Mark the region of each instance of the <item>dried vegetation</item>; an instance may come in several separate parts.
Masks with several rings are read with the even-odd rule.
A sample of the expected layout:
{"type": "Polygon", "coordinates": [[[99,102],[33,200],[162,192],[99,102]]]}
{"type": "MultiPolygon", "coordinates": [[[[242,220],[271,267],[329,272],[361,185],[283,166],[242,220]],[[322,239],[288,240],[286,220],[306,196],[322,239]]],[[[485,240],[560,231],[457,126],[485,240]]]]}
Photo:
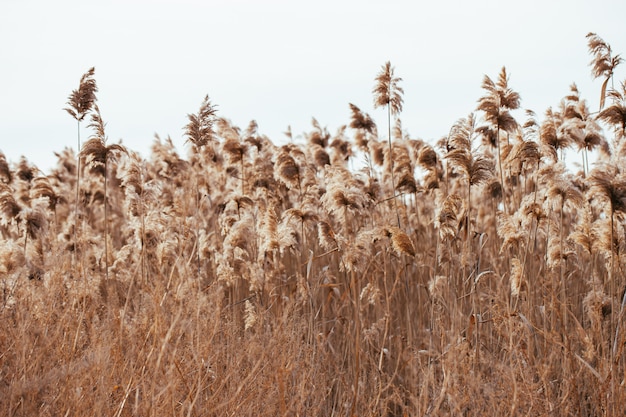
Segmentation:
{"type": "Polygon", "coordinates": [[[11,416],[307,415],[312,416],[523,415],[622,416],[625,401],[626,175],[624,83],[617,90],[609,86],[620,59],[599,36],[588,35],[594,77],[604,77],[600,113],[591,113],[575,87],[540,123],[531,111],[522,122],[514,116],[521,103],[504,68],[495,81],[486,76],[482,84],[485,91],[474,112],[457,122],[435,146],[410,137],[399,122],[403,89],[388,62],[375,79],[374,105],[387,108],[387,135],[381,136],[373,119],[350,103],[351,121],[333,136],[315,120],[303,141],[277,145],[261,134],[254,121],[243,131],[221,116],[207,95],[185,129],[190,153],[182,157],[169,140],[156,137],[148,160],[118,144],[108,144],[91,68],[68,100],[69,112],[79,123],[90,114],[94,133],[78,154],[69,149],[58,154],[58,166],[46,177],[24,159],[13,166],[0,154],[0,414],[11,416]],[[562,158],[568,148],[583,156],[579,173],[567,169],[562,158]],[[365,161],[362,169],[354,169],[353,161],[365,161]],[[599,161],[589,168],[591,151],[599,161]]]}

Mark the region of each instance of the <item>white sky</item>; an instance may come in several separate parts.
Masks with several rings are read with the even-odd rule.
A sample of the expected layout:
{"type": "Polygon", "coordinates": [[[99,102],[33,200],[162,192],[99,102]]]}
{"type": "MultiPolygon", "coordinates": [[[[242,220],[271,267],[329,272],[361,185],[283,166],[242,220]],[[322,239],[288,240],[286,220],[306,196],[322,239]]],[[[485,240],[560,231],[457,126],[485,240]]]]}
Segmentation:
{"type": "MultiPolygon", "coordinates": [[[[405,89],[402,122],[413,138],[435,141],[446,134],[453,122],[473,111],[482,91],[480,87],[484,73],[495,79],[502,66],[510,73],[510,86],[521,94],[523,106],[542,115],[549,106],[556,106],[574,81],[592,109],[597,108],[601,80],[592,80],[585,34],[595,31],[611,45],[615,53],[626,54],[626,2],[614,0],[518,1],[392,1],[181,0],[120,0],[98,1],[0,0],[0,150],[14,163],[23,155],[46,171],[55,163],[53,152],[76,146],[76,123],[64,110],[69,93],[77,87],[81,75],[95,65],[99,104],[111,143],[119,141],[147,157],[156,132],[163,138],[170,135],[180,152],[186,155],[183,133],[187,113],[195,113],[207,93],[222,115],[244,129],[252,118],[273,141],[283,141],[285,128],[290,124],[295,135],[310,130],[312,116],[332,132],[350,121],[349,101],[374,116],[380,127],[386,124],[383,111],[374,110],[371,92],[375,77],[386,60],[390,60],[405,89]]],[[[617,69],[616,82],[626,79],[626,63],[617,69]]],[[[84,127],[81,134],[85,138],[91,133],[84,127]]]]}

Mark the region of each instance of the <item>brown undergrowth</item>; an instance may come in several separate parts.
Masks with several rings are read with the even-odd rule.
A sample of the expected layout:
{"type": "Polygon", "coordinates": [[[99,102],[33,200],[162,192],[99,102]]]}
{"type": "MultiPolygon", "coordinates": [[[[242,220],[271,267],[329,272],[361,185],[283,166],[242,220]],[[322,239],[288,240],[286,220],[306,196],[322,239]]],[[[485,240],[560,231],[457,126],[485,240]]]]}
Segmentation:
{"type": "MultiPolygon", "coordinates": [[[[475,113],[460,119],[437,145],[411,138],[400,122],[403,89],[388,62],[375,80],[375,106],[388,106],[387,135],[381,136],[372,118],[350,103],[351,121],[332,135],[316,121],[302,139],[279,146],[260,133],[255,121],[243,130],[221,116],[207,96],[185,129],[190,153],[182,157],[169,139],[156,138],[148,160],[118,144],[106,144],[105,125],[95,99],[94,70],[82,77],[91,83],[88,94],[71,93],[70,102],[78,121],[91,114],[94,134],[78,155],[69,148],[58,154],[58,166],[45,177],[25,159],[14,165],[0,157],[0,288],[0,414],[12,416],[162,416],[283,415],[316,416],[511,415],[616,416],[626,400],[624,348],[626,174],[624,170],[625,89],[602,86],[602,111],[591,113],[575,86],[541,121],[530,111],[521,122],[513,116],[521,101],[503,68],[495,81],[486,76],[475,113]],[[563,161],[565,149],[578,149],[583,157],[580,172],[569,171],[563,161]],[[598,163],[589,168],[589,152],[596,152],[598,163]]],[[[620,60],[600,37],[588,35],[594,74],[610,80],[620,60]]]]}

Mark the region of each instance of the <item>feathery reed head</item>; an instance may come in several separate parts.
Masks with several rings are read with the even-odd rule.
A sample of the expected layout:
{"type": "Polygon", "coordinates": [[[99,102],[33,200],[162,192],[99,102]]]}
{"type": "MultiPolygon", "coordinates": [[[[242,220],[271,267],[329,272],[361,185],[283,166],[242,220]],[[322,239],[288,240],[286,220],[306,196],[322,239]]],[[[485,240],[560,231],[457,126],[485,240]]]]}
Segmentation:
{"type": "Polygon", "coordinates": [[[604,292],[601,288],[592,288],[584,298],[582,303],[585,313],[589,318],[592,329],[598,332],[606,318],[611,315],[612,305],[611,297],[604,292]]]}
{"type": "Polygon", "coordinates": [[[455,169],[459,170],[464,174],[470,185],[476,185],[485,182],[490,179],[493,174],[494,167],[492,161],[481,154],[473,152],[472,145],[474,138],[475,127],[473,113],[468,118],[459,120],[453,127],[450,135],[449,144],[452,148],[445,157],[455,169]]]}
{"type": "Polygon", "coordinates": [[[33,181],[34,185],[31,189],[31,196],[34,198],[46,198],[48,201],[48,206],[53,212],[56,208],[57,204],[66,202],[65,198],[62,194],[58,194],[55,190],[50,183],[49,177],[38,177],[33,181]]]}
{"type": "Polygon", "coordinates": [[[409,237],[404,231],[397,227],[392,226],[385,229],[386,234],[391,240],[393,250],[399,255],[403,253],[412,257],[416,256],[416,252],[414,246],[409,237]]]}
{"type": "Polygon", "coordinates": [[[11,183],[12,179],[12,174],[8,163],[5,156],[1,151],[0,153],[0,179],[6,184],[7,184],[11,183]]]}
{"type": "Polygon", "coordinates": [[[502,130],[510,133],[517,129],[517,122],[510,113],[510,110],[518,109],[520,105],[520,98],[519,94],[508,87],[508,77],[504,66],[498,76],[498,80],[495,84],[492,79],[485,75],[483,80],[482,87],[487,93],[479,99],[478,103],[477,110],[483,111],[485,120],[492,126],[496,127],[495,138],[491,138],[490,143],[499,140],[497,136],[497,131],[502,130]]]}
{"type": "Polygon", "coordinates": [[[338,245],[335,234],[332,228],[329,223],[324,221],[320,221],[317,225],[319,243],[322,248],[326,250],[333,250],[338,248],[338,245]]]}
{"type": "Polygon", "coordinates": [[[329,155],[323,147],[317,144],[313,144],[311,147],[311,151],[313,154],[313,158],[316,164],[319,168],[323,168],[327,165],[331,165],[331,160],[329,155]]]}
{"type": "Polygon", "coordinates": [[[8,186],[4,184],[0,184],[0,213],[5,223],[9,223],[13,220],[17,220],[20,212],[21,208],[15,199],[13,194],[13,190],[8,186]]]}
{"type": "Polygon", "coordinates": [[[199,148],[203,147],[215,139],[214,138],[215,132],[213,127],[215,122],[215,115],[217,111],[216,106],[211,104],[208,94],[206,95],[197,114],[188,114],[189,123],[185,127],[185,135],[187,136],[187,140],[192,143],[195,147],[199,148]]]}
{"type": "Polygon", "coordinates": [[[363,183],[359,181],[345,168],[338,166],[329,166],[325,172],[326,191],[321,197],[322,206],[330,213],[340,213],[345,217],[349,211],[357,216],[362,214],[369,201],[367,194],[363,192],[363,183]]]}
{"type": "Polygon", "coordinates": [[[376,130],[376,125],[372,118],[367,114],[362,112],[355,104],[349,103],[351,111],[351,121],[349,127],[355,129],[361,129],[368,133],[372,133],[376,130]]]}
{"type": "Polygon", "coordinates": [[[23,155],[20,159],[17,169],[15,173],[18,178],[23,181],[27,182],[31,182],[35,177],[35,175],[38,170],[35,166],[31,165],[26,159],[23,155]]]}
{"type": "MultiPolygon", "coordinates": [[[[396,190],[400,192],[413,193],[417,192],[418,188],[417,182],[414,176],[414,168],[407,147],[402,145],[397,144],[394,148],[393,157],[394,157],[393,170],[395,176],[397,180],[396,185],[396,190]]],[[[392,169],[389,165],[387,168],[392,169]]]]}
{"type": "Polygon", "coordinates": [[[374,98],[374,108],[388,106],[392,115],[397,115],[402,111],[403,101],[402,95],[405,91],[398,85],[402,78],[394,76],[394,66],[393,68],[388,60],[378,74],[375,80],[376,84],[373,90],[374,98]]]}
{"type": "Polygon", "coordinates": [[[242,162],[243,158],[249,147],[248,143],[241,141],[236,138],[230,137],[223,142],[222,149],[228,160],[232,164],[236,164],[242,162]]]}
{"type": "Polygon", "coordinates": [[[488,182],[486,187],[487,189],[487,194],[492,198],[496,200],[498,200],[502,199],[503,193],[502,186],[498,179],[494,177],[493,176],[489,182],[488,182]]]}
{"type": "Polygon", "coordinates": [[[300,184],[300,169],[294,158],[289,154],[289,149],[283,146],[277,157],[274,170],[276,179],[284,183],[288,188],[297,188],[300,184]]]}
{"type": "Polygon", "coordinates": [[[334,136],[330,146],[334,152],[332,161],[336,163],[342,161],[344,162],[349,160],[349,158],[353,155],[352,150],[351,144],[345,138],[345,130],[346,126],[342,125],[338,130],[337,134],[334,136]]]}
{"type": "Polygon", "coordinates": [[[36,208],[26,208],[20,212],[19,216],[23,223],[27,234],[30,239],[36,239],[41,235],[45,234],[48,224],[47,219],[44,212],[36,208]]]}
{"type": "Polygon", "coordinates": [[[587,35],[589,52],[593,55],[593,58],[589,64],[592,68],[592,74],[594,78],[605,77],[601,88],[600,99],[600,111],[604,108],[608,83],[613,76],[615,68],[624,60],[618,55],[613,56],[610,45],[604,41],[601,37],[594,33],[589,32],[587,35]]]}
{"type": "Polygon", "coordinates": [[[367,146],[371,155],[372,161],[377,165],[381,166],[384,164],[385,156],[385,146],[380,142],[372,140],[367,142],[367,146]]]}
{"type": "Polygon", "coordinates": [[[316,118],[313,117],[311,121],[313,127],[313,131],[306,135],[308,143],[312,144],[316,144],[324,148],[328,145],[329,140],[331,136],[327,129],[322,127],[316,118]]]}
{"type": "Polygon", "coordinates": [[[91,136],[100,139],[103,143],[107,140],[105,132],[105,127],[106,125],[103,120],[98,106],[94,104],[94,111],[91,116],[91,123],[87,126],[92,129],[95,133],[91,136]]]}
{"type": "Polygon", "coordinates": [[[435,225],[439,230],[439,234],[443,240],[453,239],[458,235],[460,227],[460,222],[463,217],[462,209],[463,201],[457,194],[450,194],[445,199],[442,204],[438,214],[436,218],[435,225]]]}
{"type": "Polygon", "coordinates": [[[566,205],[574,209],[580,209],[584,203],[584,197],[582,193],[568,178],[560,177],[550,178],[550,186],[547,191],[547,198],[558,201],[562,206],[566,205]]]}
{"type": "Polygon", "coordinates": [[[591,186],[592,197],[599,197],[608,202],[611,209],[611,213],[622,212],[626,212],[626,176],[617,169],[614,165],[606,164],[601,164],[599,167],[593,170],[589,179],[591,186]]]}
{"type": "Polygon", "coordinates": [[[426,145],[421,148],[418,155],[418,162],[423,168],[428,170],[436,168],[438,163],[439,159],[437,152],[430,145],[426,145]]]}
{"type": "Polygon", "coordinates": [[[590,64],[592,68],[592,75],[596,78],[603,76],[610,77],[613,73],[616,66],[624,60],[618,55],[613,56],[611,46],[595,33],[590,32],[586,36],[588,40],[588,45],[589,51],[594,57],[590,64]]]}
{"type": "Polygon", "coordinates": [[[98,90],[96,82],[94,78],[95,68],[91,67],[81,78],[78,89],[72,91],[72,92],[69,96],[67,104],[70,106],[64,109],[74,118],[79,122],[83,120],[94,104],[96,100],[96,93],[98,90]]]}
{"type": "Polygon", "coordinates": [[[612,105],[602,110],[598,115],[598,119],[613,126],[618,139],[626,137],[626,81],[621,83],[621,91],[615,90],[611,90],[608,94],[612,101],[612,105]]]}
{"type": "Polygon", "coordinates": [[[541,156],[538,144],[532,140],[521,140],[515,144],[508,155],[508,162],[512,169],[512,173],[516,175],[520,175],[523,169],[528,170],[534,168],[538,165],[541,156]]]}
{"type": "Polygon", "coordinates": [[[96,104],[92,118],[92,123],[88,126],[94,129],[94,133],[89,140],[85,142],[79,155],[86,159],[91,168],[92,172],[99,172],[105,174],[104,169],[108,160],[115,159],[119,153],[128,153],[125,147],[118,144],[106,145],[107,138],[105,131],[105,124],[101,116],[98,106],[96,104]]]}

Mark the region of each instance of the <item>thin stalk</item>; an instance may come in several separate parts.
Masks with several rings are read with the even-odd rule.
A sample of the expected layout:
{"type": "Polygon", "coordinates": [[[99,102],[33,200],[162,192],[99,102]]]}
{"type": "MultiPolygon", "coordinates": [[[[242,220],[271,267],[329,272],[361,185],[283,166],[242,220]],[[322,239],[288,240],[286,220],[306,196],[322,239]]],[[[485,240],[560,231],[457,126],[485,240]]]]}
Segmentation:
{"type": "MultiPolygon", "coordinates": [[[[525,276],[526,272],[526,266],[529,250],[530,245],[530,241],[532,234],[532,230],[536,219],[533,217],[530,224],[528,232],[528,236],[526,237],[526,241],[524,249],[524,254],[522,260],[521,269],[521,279],[523,280],[525,276]]],[[[532,289],[533,287],[530,282],[527,283],[528,297],[528,311],[531,311],[532,307],[532,295],[533,297],[532,289]]],[[[515,300],[513,311],[517,311],[519,296],[515,300]]]]}
{"type": "Polygon", "coordinates": [[[350,412],[350,416],[356,415],[356,409],[359,393],[360,365],[360,317],[359,312],[360,308],[359,297],[359,291],[357,287],[357,282],[354,271],[351,271],[351,285],[354,295],[354,313],[355,335],[354,360],[355,360],[354,367],[354,394],[350,412]]]}
{"type": "Polygon", "coordinates": [[[197,271],[198,277],[200,274],[200,247],[199,224],[200,200],[199,195],[198,180],[196,176],[195,188],[196,212],[195,227],[196,225],[196,251],[197,267],[197,271]]]}
{"type": "MultiPolygon", "coordinates": [[[[472,259],[471,234],[471,225],[470,221],[471,205],[471,179],[469,176],[470,175],[468,172],[468,192],[467,202],[466,225],[466,249],[470,260],[472,259]]],[[[476,273],[479,271],[475,271],[476,273]]]]}
{"type": "MultiPolygon", "coordinates": [[[[611,300],[613,300],[614,294],[614,279],[613,275],[615,258],[614,253],[614,213],[613,204],[611,204],[611,230],[610,237],[611,235],[610,246],[611,255],[610,266],[610,270],[608,276],[609,279],[610,295],[611,300]]],[[[615,353],[614,349],[610,349],[610,367],[611,389],[611,400],[613,415],[615,412],[614,406],[615,408],[616,376],[616,369],[615,353]]],[[[612,336],[616,327],[615,324],[615,313],[612,305],[610,316],[611,334],[612,336]]]]}
{"type": "Polygon", "coordinates": [[[145,209],[143,199],[143,189],[142,191],[142,195],[141,218],[141,266],[142,280],[143,284],[147,283],[146,267],[145,254],[145,216],[144,211],[145,209]]]}
{"type": "Polygon", "coordinates": [[[390,163],[392,182],[392,191],[394,203],[397,218],[397,222],[399,229],[401,226],[398,205],[395,197],[396,197],[395,183],[394,164],[393,151],[391,139],[391,107],[389,103],[387,104],[388,116],[388,137],[389,153],[390,163]]]}
{"type": "Polygon", "coordinates": [[[74,262],[78,249],[77,234],[77,230],[79,226],[78,221],[78,215],[80,192],[80,180],[81,164],[80,149],[81,145],[80,140],[80,122],[78,119],[77,124],[77,134],[78,138],[77,157],[77,169],[76,192],[75,202],[74,219],[74,223],[73,238],[74,246],[72,255],[70,263],[70,269],[74,263],[74,262]]]}
{"type": "Polygon", "coordinates": [[[509,213],[508,212],[506,201],[506,194],[505,190],[502,163],[501,149],[500,140],[500,132],[499,121],[496,125],[497,129],[496,130],[496,135],[498,154],[498,162],[500,175],[500,179],[502,192],[502,201],[505,215],[509,213]]]}
{"type": "Polygon", "coordinates": [[[480,325],[482,320],[481,316],[478,312],[478,304],[477,297],[478,299],[477,288],[477,283],[474,278],[472,283],[471,298],[473,314],[471,317],[474,319],[474,343],[475,354],[473,364],[474,372],[477,372],[480,361],[480,325]]]}
{"type": "Polygon", "coordinates": [[[107,162],[107,158],[105,155],[104,168],[104,207],[105,229],[105,278],[108,282],[108,219],[107,198],[107,177],[108,169],[107,162]]]}
{"type": "MultiPolygon", "coordinates": [[[[560,253],[559,267],[560,271],[561,299],[562,306],[563,324],[563,328],[561,332],[564,343],[567,339],[567,335],[568,319],[566,299],[566,285],[564,276],[564,272],[563,257],[560,253]]],[[[563,213],[565,202],[564,198],[562,198],[561,210],[560,217],[560,244],[561,251],[564,250],[564,238],[563,234],[564,224],[564,218],[563,213]]]]}
{"type": "MultiPolygon", "coordinates": [[[[543,260],[543,265],[548,265],[548,259],[551,236],[551,229],[553,210],[553,205],[550,203],[546,219],[546,223],[545,246],[542,252],[543,260]]],[[[550,329],[555,330],[555,316],[554,312],[555,308],[555,298],[554,293],[556,286],[556,279],[553,273],[550,273],[551,286],[550,297],[551,307],[549,312],[550,314],[550,329]]],[[[534,243],[534,248],[537,249],[538,231],[538,223],[535,228],[534,243]]],[[[545,312],[546,317],[548,313],[548,309],[547,308],[545,312]]],[[[548,339],[543,339],[546,344],[548,339]]],[[[548,273],[550,268],[546,267],[548,273]]]]}
{"type": "MultiPolygon", "coordinates": [[[[610,269],[608,275],[610,292],[609,292],[611,299],[614,297],[614,278],[613,276],[615,264],[614,247],[614,213],[612,203],[611,205],[611,212],[610,225],[611,229],[610,238],[610,249],[611,253],[610,264],[610,269]]],[[[611,333],[612,335],[615,328],[615,323],[614,310],[612,307],[611,312],[611,321],[610,319],[611,327],[611,333]]],[[[613,351],[611,351],[611,363],[613,363],[613,351]]]]}

